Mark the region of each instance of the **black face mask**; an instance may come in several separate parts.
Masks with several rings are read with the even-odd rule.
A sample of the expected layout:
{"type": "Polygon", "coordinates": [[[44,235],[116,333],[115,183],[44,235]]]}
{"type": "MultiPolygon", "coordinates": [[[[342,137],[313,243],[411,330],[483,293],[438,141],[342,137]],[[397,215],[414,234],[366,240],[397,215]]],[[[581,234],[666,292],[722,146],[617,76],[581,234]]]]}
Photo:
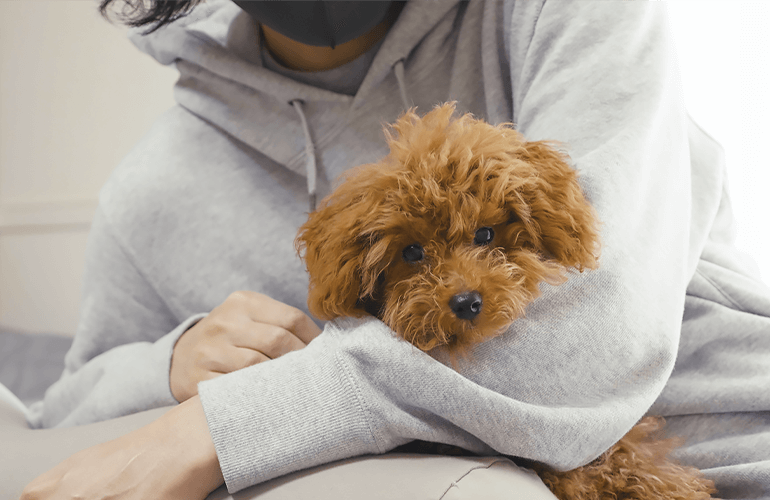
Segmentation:
{"type": "Polygon", "coordinates": [[[366,33],[385,20],[392,2],[388,1],[327,1],[323,0],[301,1],[257,0],[233,0],[237,5],[255,19],[258,23],[263,24],[281,34],[298,42],[314,46],[329,46],[333,48],[366,33]]]}

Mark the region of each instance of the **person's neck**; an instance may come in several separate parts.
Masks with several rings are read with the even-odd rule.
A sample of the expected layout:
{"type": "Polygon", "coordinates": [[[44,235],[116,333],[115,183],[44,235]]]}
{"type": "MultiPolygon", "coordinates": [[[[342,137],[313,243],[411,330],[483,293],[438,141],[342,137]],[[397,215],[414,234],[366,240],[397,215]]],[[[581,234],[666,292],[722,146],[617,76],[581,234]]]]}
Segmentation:
{"type": "Polygon", "coordinates": [[[277,61],[290,69],[310,72],[327,70],[335,68],[353,60],[366,52],[386,35],[395,20],[396,16],[389,15],[385,20],[363,35],[332,48],[325,46],[321,47],[309,45],[298,42],[283,35],[265,25],[261,25],[264,42],[266,47],[277,61]]]}

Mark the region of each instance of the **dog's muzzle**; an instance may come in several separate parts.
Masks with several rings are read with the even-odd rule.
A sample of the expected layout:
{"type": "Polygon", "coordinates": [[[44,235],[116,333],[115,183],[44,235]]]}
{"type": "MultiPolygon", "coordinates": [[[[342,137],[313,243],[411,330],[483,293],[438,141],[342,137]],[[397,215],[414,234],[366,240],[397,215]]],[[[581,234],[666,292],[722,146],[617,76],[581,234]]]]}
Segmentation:
{"type": "Polygon", "coordinates": [[[449,302],[449,306],[452,311],[459,319],[466,320],[472,320],[477,317],[481,310],[483,301],[479,292],[474,290],[475,291],[463,292],[452,296],[449,302]]]}

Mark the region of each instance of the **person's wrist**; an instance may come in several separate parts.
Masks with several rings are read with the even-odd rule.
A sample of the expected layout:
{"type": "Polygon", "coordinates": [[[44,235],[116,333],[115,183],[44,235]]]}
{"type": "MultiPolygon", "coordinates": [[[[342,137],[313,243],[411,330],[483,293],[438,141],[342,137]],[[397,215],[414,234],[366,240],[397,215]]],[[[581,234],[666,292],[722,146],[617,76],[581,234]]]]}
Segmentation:
{"type": "Polygon", "coordinates": [[[190,388],[188,382],[190,378],[186,372],[183,362],[187,352],[187,345],[191,338],[190,334],[192,329],[198,325],[199,321],[191,325],[177,340],[173,348],[171,355],[169,371],[169,387],[172,395],[179,403],[183,403],[193,396],[196,392],[190,388]]]}
{"type": "Polygon", "coordinates": [[[198,488],[204,489],[208,492],[212,491],[221,485],[224,481],[216,451],[199,396],[195,395],[172,409],[155,422],[159,425],[157,429],[165,439],[170,440],[169,445],[184,465],[185,472],[190,481],[194,482],[198,488]]]}
{"type": "Polygon", "coordinates": [[[180,373],[181,369],[180,367],[179,352],[178,348],[179,344],[178,341],[172,353],[169,374],[169,386],[172,396],[180,403],[187,401],[191,396],[183,385],[183,378],[180,373]]]}

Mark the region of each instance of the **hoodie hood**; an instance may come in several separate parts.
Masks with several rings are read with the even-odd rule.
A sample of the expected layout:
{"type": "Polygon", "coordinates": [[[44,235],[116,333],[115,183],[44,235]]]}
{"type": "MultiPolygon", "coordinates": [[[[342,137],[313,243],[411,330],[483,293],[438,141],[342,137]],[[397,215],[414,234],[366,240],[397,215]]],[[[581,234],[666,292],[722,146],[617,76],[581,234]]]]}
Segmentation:
{"type": "MultiPolygon", "coordinates": [[[[393,120],[409,103],[404,81],[403,67],[396,69],[431,30],[456,5],[457,1],[427,2],[408,2],[382,42],[355,96],[341,94],[302,83],[265,68],[262,64],[259,27],[250,16],[229,0],[212,0],[200,5],[189,15],[145,37],[137,30],[131,32],[130,39],[141,50],[165,65],[175,65],[181,75],[174,90],[176,100],[181,106],[272,160],[301,175],[308,175],[309,151],[314,150],[322,161],[322,151],[338,132],[366,113],[365,108],[373,91],[377,90],[377,100],[390,93],[399,103],[395,116],[383,116],[382,123],[393,120]],[[393,88],[384,93],[381,87],[386,84],[393,88]],[[301,103],[299,111],[294,103],[301,103]],[[308,125],[303,127],[304,116],[308,125]]],[[[333,179],[352,165],[343,165],[321,176],[333,179]]],[[[364,160],[374,161],[387,151],[382,148],[375,156],[364,160]]],[[[378,129],[379,143],[385,144],[378,129]]],[[[321,160],[320,170],[326,168],[321,160]]]]}

